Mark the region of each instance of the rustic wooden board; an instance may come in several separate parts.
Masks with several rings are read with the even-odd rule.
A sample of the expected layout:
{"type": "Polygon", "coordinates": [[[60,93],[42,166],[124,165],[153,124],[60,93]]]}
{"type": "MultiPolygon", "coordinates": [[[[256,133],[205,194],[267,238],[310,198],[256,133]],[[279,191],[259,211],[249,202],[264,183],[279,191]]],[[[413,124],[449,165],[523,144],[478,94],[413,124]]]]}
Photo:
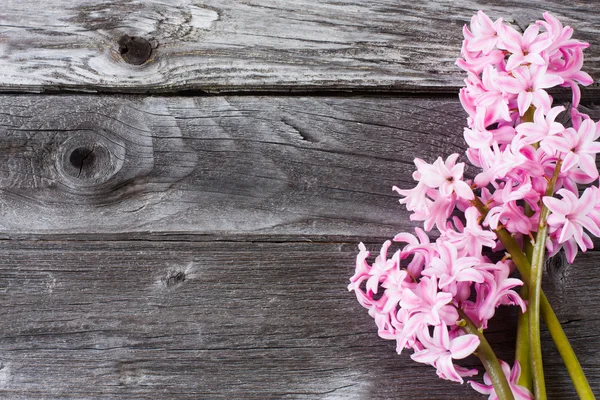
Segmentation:
{"type": "MultiPolygon", "coordinates": [[[[344,287],[353,269],[356,245],[339,243],[267,243],[196,241],[1,241],[0,245],[0,396],[8,399],[119,399],[167,398],[172,399],[220,398],[249,399],[484,399],[467,386],[438,380],[433,368],[411,362],[408,352],[396,356],[393,342],[378,339],[373,321],[344,287]]],[[[600,366],[597,359],[600,321],[597,314],[597,288],[600,282],[596,269],[598,253],[589,253],[577,259],[577,265],[554,270],[545,285],[594,389],[600,393],[600,366]]],[[[549,392],[552,399],[572,399],[576,397],[555,349],[549,344],[544,347],[549,392]]],[[[504,309],[504,316],[490,326],[489,338],[501,357],[512,358],[515,325],[509,321],[515,310],[504,309]]],[[[465,365],[476,365],[476,360],[468,359],[465,365]]]]}
{"type": "MultiPolygon", "coordinates": [[[[391,186],[413,187],[414,156],[429,160],[465,150],[462,135],[466,115],[455,97],[443,99],[352,97],[183,97],[1,96],[0,104],[0,231],[6,234],[162,232],[205,234],[243,234],[393,236],[408,219],[408,214],[391,186]]],[[[600,116],[600,107],[592,107],[587,110],[597,120],[600,116]]]]}
{"type": "MultiPolygon", "coordinates": [[[[576,29],[576,37],[593,44],[586,54],[585,70],[596,79],[595,92],[600,88],[600,18],[595,1],[507,1],[484,4],[473,0],[458,2],[387,0],[370,1],[304,0],[281,0],[274,2],[251,0],[157,0],[45,1],[41,12],[38,0],[3,0],[0,16],[0,91],[20,91],[65,90],[127,92],[174,92],[183,90],[220,91],[269,91],[354,90],[455,92],[462,84],[465,75],[453,64],[459,54],[462,38],[462,27],[479,8],[494,18],[502,17],[520,28],[541,18],[543,11],[548,11],[576,29]],[[153,49],[149,60],[140,66],[125,63],[121,54],[127,45],[124,35],[145,39],[153,49]]],[[[124,57],[140,61],[128,51],[124,57]]]]}
{"type": "Polygon", "coordinates": [[[412,186],[413,157],[417,154],[425,158],[464,150],[461,137],[465,116],[456,99],[377,98],[211,97],[188,98],[60,96],[0,96],[0,228],[4,233],[82,233],[167,232],[215,234],[346,235],[393,235],[408,215],[398,204],[399,197],[391,190],[393,185],[412,186]]]}

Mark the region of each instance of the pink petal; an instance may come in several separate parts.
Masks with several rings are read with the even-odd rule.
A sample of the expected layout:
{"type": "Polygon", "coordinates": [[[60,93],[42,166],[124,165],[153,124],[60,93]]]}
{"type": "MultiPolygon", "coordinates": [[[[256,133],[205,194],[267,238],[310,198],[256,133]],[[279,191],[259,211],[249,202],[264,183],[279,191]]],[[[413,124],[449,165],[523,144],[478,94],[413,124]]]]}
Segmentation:
{"type": "Polygon", "coordinates": [[[501,87],[503,91],[509,93],[514,94],[518,94],[526,89],[526,85],[514,78],[509,76],[499,76],[497,79],[499,87],[501,87]]]}
{"type": "Polygon", "coordinates": [[[569,239],[576,235],[577,228],[572,222],[567,219],[564,224],[562,228],[561,233],[558,240],[560,244],[565,242],[569,239]]]}
{"type": "Polygon", "coordinates": [[[552,74],[548,74],[546,73],[536,79],[535,84],[535,89],[544,89],[554,87],[560,85],[564,82],[563,78],[558,75],[552,74]]]}
{"type": "Polygon", "coordinates": [[[493,392],[495,393],[493,386],[490,386],[486,385],[473,381],[468,381],[468,382],[474,390],[482,394],[488,395],[492,393],[493,392]]]}
{"type": "Polygon", "coordinates": [[[396,242],[400,242],[409,244],[413,245],[417,245],[418,241],[415,237],[415,236],[411,234],[406,232],[402,232],[394,236],[393,241],[396,242]]]}
{"type": "Polygon", "coordinates": [[[480,283],[484,282],[484,278],[482,274],[478,271],[474,269],[469,268],[462,271],[460,273],[457,277],[457,281],[462,282],[475,282],[480,283]]]}
{"type": "Polygon", "coordinates": [[[517,99],[519,112],[520,115],[523,116],[532,103],[533,97],[533,93],[531,92],[520,92],[517,99]]]}
{"type": "Polygon", "coordinates": [[[483,131],[473,130],[466,128],[464,130],[464,136],[465,140],[470,147],[476,148],[480,148],[490,146],[491,142],[493,139],[493,134],[489,131],[485,130],[483,131]]]}
{"type": "Polygon", "coordinates": [[[564,201],[553,197],[547,196],[543,196],[543,202],[548,208],[551,212],[559,214],[563,216],[568,215],[571,211],[571,206],[564,201]]]}
{"type": "Polygon", "coordinates": [[[434,339],[436,343],[436,344],[445,349],[449,349],[450,345],[451,345],[450,342],[449,335],[446,324],[442,321],[441,325],[436,326],[434,330],[434,339]]]}
{"type": "Polygon", "coordinates": [[[577,166],[580,157],[576,154],[572,152],[569,152],[564,158],[563,163],[561,168],[561,172],[566,172],[577,166]]]}
{"type": "Polygon", "coordinates": [[[473,192],[469,186],[469,185],[464,182],[465,181],[459,180],[461,181],[454,181],[453,187],[458,196],[464,199],[471,200],[475,197],[474,196],[473,192]]]}
{"type": "Polygon", "coordinates": [[[506,65],[506,69],[509,71],[514,69],[522,64],[526,61],[524,56],[522,54],[514,53],[508,59],[506,65]]]}
{"type": "Polygon", "coordinates": [[[563,248],[568,262],[572,264],[577,254],[577,246],[574,238],[563,243],[563,248]]]}
{"type": "Polygon", "coordinates": [[[480,343],[479,339],[476,335],[470,334],[460,336],[452,340],[450,344],[449,350],[452,354],[452,358],[457,359],[462,359],[467,357],[473,353],[476,350],[480,343]]]}
{"type": "Polygon", "coordinates": [[[436,365],[438,371],[438,375],[443,378],[449,380],[461,383],[462,384],[464,382],[461,376],[456,371],[452,362],[452,358],[448,355],[443,355],[437,360],[436,365]]]}
{"type": "Polygon", "coordinates": [[[523,59],[527,62],[537,65],[544,65],[546,62],[541,55],[533,52],[529,54],[523,59]]]}
{"type": "Polygon", "coordinates": [[[428,349],[427,349],[420,351],[416,352],[411,355],[411,359],[417,362],[427,364],[433,365],[437,360],[439,358],[439,354],[437,354],[428,349]]]}
{"type": "Polygon", "coordinates": [[[579,154],[579,165],[582,171],[586,173],[590,178],[596,179],[599,175],[597,167],[596,168],[595,158],[588,154],[579,154]]]}

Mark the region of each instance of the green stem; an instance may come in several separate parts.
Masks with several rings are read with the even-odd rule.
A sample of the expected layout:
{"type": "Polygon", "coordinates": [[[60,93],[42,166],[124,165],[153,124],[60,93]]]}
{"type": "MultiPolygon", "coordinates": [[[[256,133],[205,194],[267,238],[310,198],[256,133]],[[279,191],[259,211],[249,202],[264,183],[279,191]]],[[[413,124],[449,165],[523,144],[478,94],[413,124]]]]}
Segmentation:
{"type": "Polygon", "coordinates": [[[476,335],[479,339],[480,343],[476,351],[491,380],[499,400],[514,400],[514,396],[500,363],[489,343],[481,331],[477,327],[461,309],[457,309],[460,316],[464,322],[458,325],[467,333],[476,335]]]}
{"type": "MultiPolygon", "coordinates": [[[[543,367],[540,328],[540,312],[541,292],[542,274],[546,250],[546,243],[548,227],[547,221],[550,211],[541,200],[541,208],[537,233],[531,260],[531,274],[529,287],[529,302],[528,306],[529,322],[530,353],[532,370],[533,386],[536,399],[541,400],[546,400],[547,396],[546,391],[543,367]]],[[[553,196],[556,181],[558,177],[562,163],[563,162],[559,159],[556,164],[552,178],[549,182],[545,195],[548,196],[553,196]]]]}
{"type": "MultiPolygon", "coordinates": [[[[542,272],[545,254],[545,238],[547,234],[547,225],[541,221],[538,232],[538,239],[535,246],[531,262],[531,273],[529,289],[530,290],[527,311],[529,315],[529,336],[530,358],[532,371],[533,385],[536,400],[547,400],[543,367],[540,330],[540,309],[542,272]]],[[[540,220],[544,217],[544,206],[540,220]]],[[[545,216],[547,219],[547,211],[545,216]]]]}
{"type": "MultiPolygon", "coordinates": [[[[541,299],[540,304],[541,314],[566,367],[578,395],[580,399],[589,400],[594,400],[595,397],[587,380],[578,359],[573,350],[564,331],[545,294],[541,290],[540,295],[541,299]]],[[[511,234],[505,228],[500,228],[494,231],[510,255],[520,274],[522,279],[526,285],[530,285],[530,275],[531,265],[520,246],[511,234]]],[[[484,218],[487,214],[489,210],[477,196],[473,202],[484,218]]]]}
{"type": "MultiPolygon", "coordinates": [[[[517,328],[517,333],[515,355],[515,359],[519,362],[521,369],[521,373],[518,380],[518,384],[526,388],[533,393],[531,362],[529,340],[529,313],[527,308],[524,313],[520,313],[518,317],[517,328]]],[[[523,240],[523,250],[528,260],[531,260],[533,252],[533,241],[526,237],[523,240]]],[[[528,301],[529,297],[528,285],[523,285],[520,290],[519,295],[524,301],[528,301]]],[[[526,216],[531,217],[535,214],[528,202],[524,202],[524,211],[526,216]]]]}
{"type": "MultiPolygon", "coordinates": [[[[525,387],[531,391],[533,390],[532,383],[532,374],[530,360],[529,337],[529,326],[528,324],[529,314],[527,309],[526,312],[519,314],[518,319],[515,358],[519,363],[521,368],[521,373],[518,382],[519,385],[525,387]]],[[[524,301],[528,301],[528,289],[525,284],[520,290],[519,294],[524,301]]]]}

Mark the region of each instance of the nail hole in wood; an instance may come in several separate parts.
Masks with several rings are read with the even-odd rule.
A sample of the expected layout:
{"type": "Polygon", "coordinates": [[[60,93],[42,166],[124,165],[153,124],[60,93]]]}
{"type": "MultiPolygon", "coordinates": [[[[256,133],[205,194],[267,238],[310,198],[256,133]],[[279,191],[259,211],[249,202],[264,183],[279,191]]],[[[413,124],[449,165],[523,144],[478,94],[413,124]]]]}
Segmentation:
{"type": "Polygon", "coordinates": [[[118,40],[119,52],[124,61],[133,65],[140,65],[144,63],[149,59],[152,52],[152,45],[145,39],[134,36],[124,35],[118,40]]]}

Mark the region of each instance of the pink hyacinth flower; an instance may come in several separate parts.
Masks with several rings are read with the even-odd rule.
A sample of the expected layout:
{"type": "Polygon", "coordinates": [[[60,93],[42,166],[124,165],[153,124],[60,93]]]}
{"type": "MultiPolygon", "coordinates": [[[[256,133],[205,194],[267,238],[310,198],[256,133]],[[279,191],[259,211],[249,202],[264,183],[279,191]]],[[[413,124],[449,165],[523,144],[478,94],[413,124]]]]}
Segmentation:
{"type": "Polygon", "coordinates": [[[456,193],[458,197],[470,200],[474,198],[474,194],[468,184],[463,181],[464,163],[455,164],[459,154],[456,153],[449,156],[444,163],[440,156],[433,164],[428,164],[424,161],[418,158],[414,161],[420,175],[419,180],[431,188],[439,188],[440,194],[445,197],[450,197],[452,193],[456,193]]]}
{"type": "MultiPolygon", "coordinates": [[[[516,400],[533,400],[534,398],[531,392],[525,387],[518,385],[518,381],[521,372],[521,368],[517,360],[515,362],[511,371],[509,364],[501,360],[500,360],[502,369],[509,383],[512,392],[516,400]]],[[[481,384],[473,381],[468,382],[472,387],[475,390],[480,393],[489,395],[488,400],[498,400],[498,397],[492,384],[492,382],[486,371],[483,378],[485,384],[481,384]]]]}
{"type": "Polygon", "coordinates": [[[447,291],[454,294],[455,290],[449,290],[448,286],[458,282],[484,282],[483,274],[472,267],[480,263],[479,259],[475,257],[459,257],[456,247],[450,242],[438,239],[438,249],[439,257],[432,259],[428,268],[424,269],[422,273],[424,276],[437,277],[439,280],[438,287],[443,290],[447,291]]]}
{"type": "Polygon", "coordinates": [[[587,188],[579,199],[572,191],[564,189],[557,190],[557,194],[561,195],[562,199],[547,196],[543,197],[543,202],[547,206],[551,213],[547,221],[549,226],[555,230],[558,237],[558,243],[564,245],[568,261],[572,263],[576,254],[576,243],[584,251],[592,247],[592,242],[588,234],[584,232],[584,228],[596,236],[600,236],[600,228],[590,216],[598,200],[596,197],[596,191],[592,188],[587,188]]]}
{"type": "Polygon", "coordinates": [[[445,233],[449,240],[460,249],[466,249],[471,256],[481,255],[483,245],[493,249],[496,245],[496,235],[493,231],[483,229],[478,221],[480,214],[478,210],[474,207],[469,207],[465,212],[466,226],[462,232],[458,232],[450,230],[445,233]]]}
{"type": "Polygon", "coordinates": [[[446,323],[442,322],[433,328],[433,337],[430,336],[428,328],[424,327],[420,332],[418,336],[425,348],[410,355],[413,360],[422,363],[429,364],[436,367],[438,376],[443,379],[463,383],[462,376],[472,376],[476,371],[467,370],[467,375],[456,370],[456,366],[453,364],[452,359],[463,359],[469,356],[476,350],[480,343],[479,339],[476,335],[468,334],[451,338],[446,323]]]}
{"type": "Polygon", "coordinates": [[[551,109],[552,99],[544,89],[560,85],[564,82],[563,78],[555,74],[548,73],[546,65],[532,65],[528,67],[522,66],[511,71],[512,75],[501,76],[498,78],[499,84],[506,92],[518,95],[517,100],[519,115],[523,116],[529,107],[533,105],[537,108],[541,108],[545,114],[551,109]]]}
{"type": "Polygon", "coordinates": [[[476,286],[477,296],[476,308],[478,320],[483,322],[484,327],[487,327],[487,321],[491,319],[495,314],[496,308],[501,305],[512,305],[519,306],[524,314],[526,310],[526,306],[523,300],[518,293],[513,290],[515,287],[522,286],[523,282],[519,279],[515,278],[509,278],[510,272],[510,268],[508,264],[501,261],[495,264],[488,264],[487,273],[484,274],[485,278],[484,284],[476,286]]]}
{"type": "Polygon", "coordinates": [[[563,158],[563,162],[561,170],[563,172],[567,171],[577,166],[591,178],[594,179],[598,178],[599,173],[595,161],[596,155],[600,150],[600,143],[595,141],[600,135],[600,130],[597,125],[590,119],[586,119],[581,124],[577,132],[572,128],[565,130],[561,135],[547,138],[543,143],[547,148],[552,149],[561,153],[563,158]]]}
{"type": "Polygon", "coordinates": [[[448,325],[454,325],[459,317],[456,308],[451,304],[453,296],[452,294],[438,291],[438,281],[436,276],[430,277],[422,277],[415,288],[407,288],[404,290],[400,304],[405,317],[403,321],[404,327],[402,335],[405,339],[409,339],[417,331],[423,326],[438,325],[442,321],[448,325]]]}
{"type": "Polygon", "coordinates": [[[573,96],[572,107],[578,107],[581,95],[579,84],[586,86],[593,83],[593,78],[588,74],[581,70],[583,63],[583,49],[589,47],[588,43],[572,39],[573,29],[568,26],[564,27],[558,19],[547,12],[543,14],[545,21],[537,21],[536,23],[547,31],[547,35],[551,38],[552,44],[545,51],[548,60],[549,70],[563,78],[565,82],[562,86],[570,86],[573,92],[573,96]]]}
{"type": "MultiPolygon", "coordinates": [[[[519,124],[515,129],[517,133],[523,137],[523,143],[532,144],[539,142],[548,137],[562,132],[566,129],[561,123],[555,122],[555,118],[566,109],[562,106],[553,107],[544,117],[544,112],[540,109],[536,109],[534,115],[534,122],[527,122],[519,124]]],[[[552,154],[553,153],[546,150],[547,153],[552,154]]]]}
{"type": "Polygon", "coordinates": [[[498,39],[498,31],[502,25],[502,19],[497,19],[494,23],[483,11],[479,10],[478,13],[471,18],[470,29],[472,36],[467,42],[466,49],[471,52],[481,52],[485,55],[489,54],[496,46],[498,39]]]}
{"type": "Polygon", "coordinates": [[[545,35],[538,35],[540,28],[536,25],[530,25],[522,35],[513,28],[507,25],[503,25],[499,33],[501,40],[498,47],[508,50],[511,54],[506,63],[506,69],[510,71],[519,66],[525,64],[543,65],[546,63],[541,53],[552,44],[552,40],[545,35]]]}

